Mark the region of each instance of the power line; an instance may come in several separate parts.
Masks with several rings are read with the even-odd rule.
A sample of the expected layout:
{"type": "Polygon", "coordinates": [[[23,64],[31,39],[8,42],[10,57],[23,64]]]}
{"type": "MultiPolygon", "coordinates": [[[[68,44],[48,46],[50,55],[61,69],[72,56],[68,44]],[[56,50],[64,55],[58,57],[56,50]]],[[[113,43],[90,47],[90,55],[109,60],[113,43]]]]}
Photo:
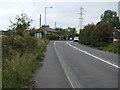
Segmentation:
{"type": "Polygon", "coordinates": [[[39,12],[39,7],[37,7],[37,6],[33,0],[32,1],[32,2],[37,12],[40,16],[39,21],[39,29],[41,26],[41,14],[39,12]]]}
{"type": "Polygon", "coordinates": [[[34,1],[35,0],[32,0],[32,2],[38,14],[39,14],[39,10],[37,6],[34,1]]]}

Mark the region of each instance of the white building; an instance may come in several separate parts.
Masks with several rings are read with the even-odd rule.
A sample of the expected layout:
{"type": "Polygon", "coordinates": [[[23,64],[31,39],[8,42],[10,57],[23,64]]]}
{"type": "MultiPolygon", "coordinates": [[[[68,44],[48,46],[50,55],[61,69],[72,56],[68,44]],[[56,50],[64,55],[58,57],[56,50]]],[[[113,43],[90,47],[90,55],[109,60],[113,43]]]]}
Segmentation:
{"type": "Polygon", "coordinates": [[[33,35],[37,38],[42,38],[42,33],[36,33],[33,35]]]}
{"type": "Polygon", "coordinates": [[[118,14],[120,20],[120,0],[118,3],[118,14]]]}

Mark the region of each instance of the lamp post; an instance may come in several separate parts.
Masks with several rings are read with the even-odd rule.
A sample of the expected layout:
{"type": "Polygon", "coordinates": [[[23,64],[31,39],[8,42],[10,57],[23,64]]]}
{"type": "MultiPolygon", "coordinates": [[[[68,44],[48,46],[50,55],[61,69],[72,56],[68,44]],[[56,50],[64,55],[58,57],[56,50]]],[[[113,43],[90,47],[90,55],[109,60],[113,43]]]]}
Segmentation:
{"type": "Polygon", "coordinates": [[[45,7],[45,26],[46,24],[46,9],[49,8],[53,8],[51,7],[45,7]]]}

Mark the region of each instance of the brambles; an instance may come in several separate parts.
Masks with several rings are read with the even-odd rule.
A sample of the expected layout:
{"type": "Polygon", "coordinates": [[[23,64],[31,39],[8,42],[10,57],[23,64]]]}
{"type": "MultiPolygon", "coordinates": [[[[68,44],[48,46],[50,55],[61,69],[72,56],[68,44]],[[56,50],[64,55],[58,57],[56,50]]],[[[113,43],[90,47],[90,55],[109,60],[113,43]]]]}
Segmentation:
{"type": "MultiPolygon", "coordinates": [[[[31,81],[30,79],[35,70],[40,66],[41,66],[40,61],[42,61],[44,57],[44,53],[46,49],[46,46],[48,43],[47,39],[38,39],[33,36],[35,35],[31,35],[31,33],[29,27],[31,23],[32,20],[28,18],[26,14],[21,14],[20,16],[16,16],[16,22],[11,22],[12,24],[7,32],[8,33],[3,36],[5,37],[1,37],[2,39],[2,74],[2,78],[3,76],[2,82],[3,88],[30,88],[34,87],[34,81],[31,81]]],[[[36,33],[36,30],[32,30],[35,31],[36,33]]]]}
{"type": "Polygon", "coordinates": [[[34,37],[30,36],[23,37],[21,36],[9,36],[11,37],[7,37],[3,38],[3,42],[2,46],[4,47],[2,49],[3,53],[2,52],[3,60],[3,88],[19,88],[23,87],[23,88],[27,87],[31,87],[31,85],[30,85],[32,82],[31,83],[30,78],[33,73],[38,67],[40,64],[39,62],[43,60],[44,56],[45,49],[47,44],[48,43],[46,39],[40,39],[40,40],[34,37]]]}

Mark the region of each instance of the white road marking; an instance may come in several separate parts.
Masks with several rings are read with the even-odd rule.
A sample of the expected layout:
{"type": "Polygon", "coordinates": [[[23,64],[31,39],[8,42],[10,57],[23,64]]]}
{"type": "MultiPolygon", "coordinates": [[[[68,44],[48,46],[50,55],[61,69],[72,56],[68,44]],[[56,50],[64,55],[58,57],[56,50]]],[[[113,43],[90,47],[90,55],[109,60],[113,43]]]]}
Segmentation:
{"type": "MultiPolygon", "coordinates": [[[[71,80],[68,74],[67,73],[66,69],[64,67],[62,63],[62,66],[64,70],[69,81],[73,89],[74,87],[74,85],[73,85],[71,80]]],[[[58,53],[56,47],[55,49],[56,42],[54,42],[54,47],[57,55],[58,57],[58,53]]],[[[60,58],[59,57],[59,59],[60,59],[60,58]]]]}
{"type": "Polygon", "coordinates": [[[67,44],[71,47],[79,51],[84,53],[97,59],[103,62],[115,67],[119,69],[120,69],[120,67],[115,64],[114,61],[112,64],[109,60],[105,60],[97,56],[91,54],[86,51],[85,51],[74,46],[67,42],[65,43],[67,44]]]}
{"type": "Polygon", "coordinates": [[[73,89],[74,88],[81,88],[81,85],[80,84],[75,77],[68,66],[64,61],[64,60],[60,54],[55,46],[56,46],[56,42],[58,41],[55,41],[54,44],[54,48],[60,62],[64,71],[65,71],[65,73],[73,89]]]}

